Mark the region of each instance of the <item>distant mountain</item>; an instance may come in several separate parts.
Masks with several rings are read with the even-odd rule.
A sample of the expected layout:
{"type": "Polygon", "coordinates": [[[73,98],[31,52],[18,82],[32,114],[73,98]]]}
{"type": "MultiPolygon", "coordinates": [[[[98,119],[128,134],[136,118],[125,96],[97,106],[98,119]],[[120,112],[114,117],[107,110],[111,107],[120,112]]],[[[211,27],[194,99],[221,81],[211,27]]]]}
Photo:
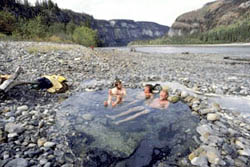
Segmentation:
{"type": "Polygon", "coordinates": [[[137,40],[145,40],[158,38],[163,36],[167,34],[170,27],[161,25],[151,22],[135,22],[132,20],[112,20],[108,21],[102,20],[95,20],[95,25],[94,23],[93,28],[98,30],[99,37],[105,45],[106,46],[123,46],[128,44],[129,42],[137,40]]]}
{"type": "Polygon", "coordinates": [[[176,19],[176,20],[171,27],[168,34],[170,36],[177,36],[194,34],[195,33],[206,32],[220,26],[226,26],[231,25],[238,22],[238,24],[240,20],[245,20],[250,18],[250,0],[216,0],[216,1],[209,3],[205,4],[203,8],[183,14],[176,19]]]}
{"type": "MultiPolygon", "coordinates": [[[[29,5],[28,3],[24,4],[17,3],[19,0],[0,0],[0,11],[3,10],[7,11],[11,13],[17,17],[23,17],[21,18],[31,19],[39,15],[45,17],[48,24],[57,22],[66,24],[70,22],[80,25],[87,25],[93,29],[96,29],[98,32],[98,36],[103,46],[122,46],[126,45],[130,42],[136,40],[144,40],[158,38],[168,33],[169,27],[167,26],[160,25],[156,23],[150,22],[135,22],[132,20],[112,20],[108,21],[104,20],[96,20],[91,16],[87,14],[83,13],[77,13],[70,10],[65,10],[58,8],[57,4],[51,3],[45,3],[44,6],[36,6],[34,7],[29,5]]],[[[28,2],[27,0],[23,2],[28,2]]]]}

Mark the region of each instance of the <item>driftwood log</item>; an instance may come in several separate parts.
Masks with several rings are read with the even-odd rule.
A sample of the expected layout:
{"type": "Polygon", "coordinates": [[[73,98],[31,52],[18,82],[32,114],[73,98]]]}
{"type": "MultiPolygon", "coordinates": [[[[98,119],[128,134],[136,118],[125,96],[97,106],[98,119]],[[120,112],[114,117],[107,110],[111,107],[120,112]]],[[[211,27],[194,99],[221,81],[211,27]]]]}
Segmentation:
{"type": "Polygon", "coordinates": [[[19,66],[15,71],[15,73],[11,75],[11,77],[3,82],[0,86],[0,93],[5,93],[9,91],[11,89],[16,86],[30,84],[37,84],[37,82],[31,82],[17,81],[17,79],[20,74],[22,70],[21,66],[20,68],[19,66]]]}
{"type": "Polygon", "coordinates": [[[21,72],[22,71],[21,67],[18,67],[13,75],[11,75],[11,77],[3,82],[0,86],[0,90],[4,92],[6,92],[13,87],[11,86],[17,78],[21,72]]]}

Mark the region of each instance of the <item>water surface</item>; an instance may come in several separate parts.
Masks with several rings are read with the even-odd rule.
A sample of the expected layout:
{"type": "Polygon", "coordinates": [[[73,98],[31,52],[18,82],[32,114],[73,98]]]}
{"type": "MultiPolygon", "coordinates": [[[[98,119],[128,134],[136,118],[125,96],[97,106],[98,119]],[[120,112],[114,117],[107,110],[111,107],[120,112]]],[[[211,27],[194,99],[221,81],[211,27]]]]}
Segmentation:
{"type": "MultiPolygon", "coordinates": [[[[137,52],[152,53],[171,54],[176,54],[187,53],[187,52],[191,54],[218,54],[228,56],[246,57],[250,58],[250,46],[243,46],[245,45],[239,46],[215,46],[217,45],[211,46],[212,45],[204,46],[183,46],[179,45],[181,46],[138,46],[134,47],[137,52]]],[[[106,49],[116,49],[124,51],[130,51],[130,47],[121,47],[113,48],[115,47],[111,48],[103,48],[106,49]]]]}
{"type": "Polygon", "coordinates": [[[168,157],[169,161],[178,158],[187,156],[191,152],[190,148],[195,147],[196,144],[192,137],[197,134],[195,130],[200,119],[192,115],[189,108],[186,104],[179,102],[175,104],[170,104],[168,109],[153,109],[148,106],[144,99],[137,97],[143,90],[136,90],[128,89],[127,96],[122,104],[114,108],[110,107],[104,107],[103,102],[107,97],[107,90],[92,92],[84,92],[71,97],[63,102],[61,109],[57,114],[57,125],[61,133],[65,134],[74,153],[79,157],[83,157],[83,166],[129,166],[151,166],[163,158],[168,157]],[[116,123],[146,110],[150,112],[142,115],[135,119],[117,124],[116,123]],[[126,115],[111,119],[110,117],[126,112],[131,109],[135,109],[135,111],[126,115]],[[88,159],[84,158],[89,157],[88,159]]]}

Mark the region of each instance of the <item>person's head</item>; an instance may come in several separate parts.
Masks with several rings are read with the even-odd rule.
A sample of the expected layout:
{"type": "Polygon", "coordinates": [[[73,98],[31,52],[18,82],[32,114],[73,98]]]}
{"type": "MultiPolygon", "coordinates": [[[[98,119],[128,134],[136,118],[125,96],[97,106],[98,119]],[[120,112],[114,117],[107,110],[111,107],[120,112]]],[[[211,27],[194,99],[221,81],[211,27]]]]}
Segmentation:
{"type": "Polygon", "coordinates": [[[162,89],[164,90],[161,90],[160,95],[160,100],[167,100],[168,96],[168,91],[166,89],[162,89]]]}
{"type": "Polygon", "coordinates": [[[122,82],[120,80],[116,80],[115,82],[115,86],[117,89],[121,89],[122,87],[122,82]]]}
{"type": "Polygon", "coordinates": [[[153,86],[149,84],[147,84],[146,86],[145,84],[144,91],[145,97],[146,99],[150,98],[153,92],[152,93],[153,87],[153,86]]]}

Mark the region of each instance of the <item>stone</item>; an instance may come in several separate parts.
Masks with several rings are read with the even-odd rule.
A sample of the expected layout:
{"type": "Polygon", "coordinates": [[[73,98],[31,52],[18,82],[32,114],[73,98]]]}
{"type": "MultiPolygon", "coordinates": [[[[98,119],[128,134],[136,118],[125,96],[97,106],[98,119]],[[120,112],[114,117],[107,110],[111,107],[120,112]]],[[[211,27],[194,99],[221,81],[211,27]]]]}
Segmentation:
{"type": "Polygon", "coordinates": [[[5,134],[3,133],[5,132],[0,129],[0,144],[5,142],[6,138],[5,134]]]}
{"type": "Polygon", "coordinates": [[[179,101],[179,99],[180,101],[179,96],[170,96],[169,98],[168,96],[168,101],[172,103],[175,103],[179,101]]]}
{"type": "Polygon", "coordinates": [[[234,152],[234,148],[231,147],[233,146],[226,144],[228,143],[224,143],[222,149],[223,147],[223,149],[226,153],[230,155],[234,152]]]}
{"type": "Polygon", "coordinates": [[[234,160],[235,166],[236,167],[248,167],[243,161],[237,158],[237,159],[234,160]]]}
{"type": "Polygon", "coordinates": [[[201,155],[205,155],[204,152],[205,150],[202,148],[200,147],[195,150],[190,154],[189,155],[188,157],[191,162],[195,157],[199,157],[201,155]]]}
{"type": "Polygon", "coordinates": [[[186,102],[190,103],[194,97],[192,96],[188,96],[183,100],[186,102]]]}
{"type": "Polygon", "coordinates": [[[210,121],[216,121],[220,119],[220,115],[219,115],[215,113],[210,113],[208,114],[207,115],[207,120],[210,121]]]}
{"type": "Polygon", "coordinates": [[[39,162],[39,164],[43,165],[47,163],[48,161],[49,160],[42,158],[44,159],[40,159],[39,162]]]}
{"type": "Polygon", "coordinates": [[[221,111],[221,107],[220,104],[216,103],[213,103],[212,106],[212,108],[218,111],[221,111]]]}
{"type": "Polygon", "coordinates": [[[13,138],[18,136],[18,134],[16,133],[9,133],[8,136],[8,138],[13,138]]]}
{"type": "Polygon", "coordinates": [[[44,166],[45,167],[51,167],[51,162],[47,162],[44,166]]]}
{"type": "Polygon", "coordinates": [[[29,109],[27,105],[25,105],[17,107],[17,111],[19,112],[26,111],[29,109]]]}
{"type": "Polygon", "coordinates": [[[22,124],[8,123],[5,125],[5,131],[7,131],[9,133],[18,133],[19,134],[23,132],[24,130],[23,126],[22,125],[22,124]]]}
{"type": "Polygon", "coordinates": [[[244,148],[244,145],[241,141],[237,140],[235,142],[236,146],[238,146],[240,148],[244,148]]]}
{"type": "Polygon", "coordinates": [[[74,167],[74,165],[72,164],[66,164],[62,165],[62,167],[74,167]]]}
{"type": "Polygon", "coordinates": [[[191,163],[194,165],[202,167],[207,167],[208,165],[207,157],[203,156],[198,156],[200,157],[195,157],[195,158],[191,160],[191,163]]]}
{"type": "Polygon", "coordinates": [[[10,112],[12,110],[8,107],[6,107],[1,111],[4,113],[10,112]]]}
{"type": "Polygon", "coordinates": [[[14,159],[8,162],[4,167],[28,167],[28,161],[25,159],[21,158],[18,158],[14,159]]]}
{"type": "Polygon", "coordinates": [[[95,118],[94,117],[93,115],[88,113],[89,114],[84,114],[82,115],[83,119],[88,120],[86,121],[91,121],[95,118]]]}
{"type": "Polygon", "coordinates": [[[203,115],[205,115],[209,113],[214,113],[214,110],[212,109],[202,109],[201,111],[200,109],[200,114],[203,115]]]}
{"type": "Polygon", "coordinates": [[[37,145],[33,143],[31,143],[27,146],[30,148],[35,147],[37,145]]]}
{"type": "Polygon", "coordinates": [[[220,163],[221,159],[220,154],[217,148],[209,146],[203,146],[202,148],[206,151],[206,155],[208,159],[208,161],[212,164],[219,165],[221,162],[220,163]]]}
{"type": "Polygon", "coordinates": [[[187,97],[188,95],[189,94],[185,91],[182,91],[181,94],[181,98],[183,98],[183,99],[187,97]]]}
{"type": "Polygon", "coordinates": [[[50,148],[55,146],[56,144],[53,142],[45,142],[44,145],[44,147],[50,148]]]}
{"type": "Polygon", "coordinates": [[[250,156],[250,149],[242,149],[244,150],[240,150],[237,152],[241,155],[246,156],[250,156]]]}
{"type": "Polygon", "coordinates": [[[228,128],[228,133],[229,131],[230,136],[235,136],[239,133],[237,131],[231,128],[228,128]]]}
{"type": "Polygon", "coordinates": [[[44,138],[40,138],[42,139],[38,139],[37,142],[38,147],[42,147],[46,142],[46,139],[44,138]]]}
{"type": "Polygon", "coordinates": [[[210,126],[206,124],[204,125],[202,125],[196,128],[196,131],[202,136],[209,134],[210,136],[210,134],[214,134],[214,132],[210,126]]]}

